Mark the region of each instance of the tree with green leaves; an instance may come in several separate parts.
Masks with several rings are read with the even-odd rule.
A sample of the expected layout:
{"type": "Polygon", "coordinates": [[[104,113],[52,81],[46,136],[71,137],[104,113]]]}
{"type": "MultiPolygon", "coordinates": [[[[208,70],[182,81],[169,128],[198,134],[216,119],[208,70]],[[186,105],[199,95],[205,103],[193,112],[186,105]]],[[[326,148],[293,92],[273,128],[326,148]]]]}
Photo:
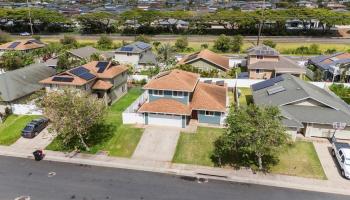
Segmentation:
{"type": "Polygon", "coordinates": [[[243,45],[243,36],[239,35],[235,35],[232,40],[231,43],[231,51],[235,53],[239,53],[240,52],[243,45]]]}
{"type": "Polygon", "coordinates": [[[146,43],[150,43],[151,41],[151,39],[145,35],[144,34],[140,34],[142,35],[139,35],[135,37],[135,41],[138,41],[146,43]]]}
{"type": "Polygon", "coordinates": [[[272,48],[275,48],[276,47],[276,43],[274,41],[270,40],[265,40],[264,39],[263,44],[272,48]]]}
{"type": "Polygon", "coordinates": [[[157,50],[157,58],[158,60],[166,65],[170,65],[174,63],[175,63],[174,52],[175,54],[174,49],[169,43],[164,43],[166,44],[161,44],[159,48],[157,50]]]}
{"type": "Polygon", "coordinates": [[[72,47],[77,47],[78,43],[74,36],[67,35],[63,35],[65,36],[61,39],[60,38],[60,43],[64,45],[66,45],[72,47]]]}
{"type": "Polygon", "coordinates": [[[59,72],[65,71],[73,67],[78,66],[85,63],[84,62],[84,61],[79,60],[71,58],[69,53],[65,52],[61,54],[58,57],[57,65],[57,69],[55,69],[59,72]]]}
{"type": "Polygon", "coordinates": [[[33,56],[29,53],[18,52],[14,51],[8,51],[10,52],[6,52],[1,56],[0,61],[0,68],[6,71],[9,71],[18,69],[34,63],[34,56],[33,56]]]}
{"type": "Polygon", "coordinates": [[[219,36],[214,42],[213,48],[218,51],[220,52],[224,52],[224,53],[229,51],[231,47],[231,41],[230,37],[227,36],[223,34],[219,36]]]}
{"type": "Polygon", "coordinates": [[[112,33],[116,31],[116,28],[115,23],[116,23],[114,15],[110,13],[106,12],[93,12],[88,14],[80,15],[76,18],[80,23],[82,27],[82,31],[85,33],[112,33]]]}
{"type": "Polygon", "coordinates": [[[181,37],[177,39],[175,43],[175,46],[176,50],[181,52],[185,51],[188,46],[188,41],[187,37],[181,37]]]}
{"type": "Polygon", "coordinates": [[[1,31],[0,32],[0,44],[6,43],[11,41],[11,38],[9,34],[5,32],[1,31]]]}
{"type": "Polygon", "coordinates": [[[105,35],[102,35],[97,42],[97,46],[98,48],[103,50],[107,49],[111,49],[113,46],[113,40],[109,37],[105,35]]]}
{"type": "Polygon", "coordinates": [[[213,156],[213,159],[217,165],[224,165],[247,166],[255,165],[261,170],[268,169],[270,165],[276,163],[278,153],[281,148],[288,143],[289,139],[290,138],[281,122],[282,117],[278,108],[276,107],[261,107],[251,104],[252,105],[236,108],[232,107],[226,120],[228,127],[226,131],[215,143],[215,148],[213,156]]]}
{"type": "Polygon", "coordinates": [[[103,122],[106,107],[104,102],[83,91],[78,91],[71,89],[66,89],[62,91],[51,92],[46,95],[41,103],[44,110],[44,115],[50,119],[53,131],[57,133],[57,137],[67,149],[90,150],[90,143],[95,142],[91,139],[98,136],[95,134],[104,134],[101,132],[95,132],[96,128],[103,122]]]}

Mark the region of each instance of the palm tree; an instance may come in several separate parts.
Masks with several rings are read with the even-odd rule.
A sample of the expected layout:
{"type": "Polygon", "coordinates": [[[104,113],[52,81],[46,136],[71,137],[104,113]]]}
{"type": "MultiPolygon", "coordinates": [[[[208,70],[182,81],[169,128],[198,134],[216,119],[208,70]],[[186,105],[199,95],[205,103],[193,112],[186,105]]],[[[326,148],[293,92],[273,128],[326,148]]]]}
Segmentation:
{"type": "Polygon", "coordinates": [[[174,48],[168,43],[164,44],[163,44],[158,48],[157,52],[158,56],[158,60],[166,65],[169,65],[174,63],[175,59],[173,56],[174,56],[174,48]]]}

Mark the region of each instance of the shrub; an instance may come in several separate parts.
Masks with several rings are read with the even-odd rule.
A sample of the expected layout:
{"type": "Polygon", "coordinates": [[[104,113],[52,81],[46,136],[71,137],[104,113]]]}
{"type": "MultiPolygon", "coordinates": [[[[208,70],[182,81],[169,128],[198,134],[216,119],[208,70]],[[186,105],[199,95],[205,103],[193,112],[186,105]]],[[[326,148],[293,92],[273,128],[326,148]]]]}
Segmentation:
{"type": "Polygon", "coordinates": [[[64,45],[68,45],[77,46],[78,44],[77,40],[74,38],[76,37],[65,35],[64,36],[61,40],[60,38],[60,43],[64,45]]]}
{"type": "Polygon", "coordinates": [[[151,39],[150,41],[150,38],[143,34],[142,34],[140,35],[139,35],[135,37],[135,41],[145,42],[146,43],[150,43],[151,39]]]}
{"type": "Polygon", "coordinates": [[[263,44],[272,48],[275,48],[276,47],[276,43],[274,41],[270,40],[266,40],[262,42],[264,43],[263,44]]]}
{"type": "Polygon", "coordinates": [[[0,44],[7,43],[5,42],[10,42],[11,40],[11,38],[9,34],[5,32],[1,31],[0,32],[0,44]]]}
{"type": "Polygon", "coordinates": [[[235,35],[232,40],[231,43],[231,50],[236,53],[241,51],[241,48],[243,44],[243,37],[240,35],[235,35]]]}
{"type": "Polygon", "coordinates": [[[175,43],[175,47],[178,51],[182,51],[186,50],[186,49],[188,46],[188,41],[187,37],[181,37],[177,39],[175,43]]]}
{"type": "Polygon", "coordinates": [[[102,35],[99,39],[97,43],[98,48],[103,49],[111,49],[113,45],[113,42],[111,38],[105,35],[102,35]]]}
{"type": "Polygon", "coordinates": [[[231,39],[227,36],[223,34],[219,36],[218,39],[214,41],[214,43],[213,48],[218,51],[221,52],[227,52],[231,49],[230,48],[231,39]]]}
{"type": "Polygon", "coordinates": [[[208,49],[209,45],[205,43],[203,44],[201,44],[201,48],[204,49],[208,49]]]}

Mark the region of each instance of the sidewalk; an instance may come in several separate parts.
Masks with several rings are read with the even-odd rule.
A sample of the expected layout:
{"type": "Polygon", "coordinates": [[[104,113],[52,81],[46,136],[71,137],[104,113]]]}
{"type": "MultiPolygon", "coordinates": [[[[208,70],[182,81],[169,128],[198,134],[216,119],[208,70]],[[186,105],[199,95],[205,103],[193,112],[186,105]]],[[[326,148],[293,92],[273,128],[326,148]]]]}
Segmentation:
{"type": "MultiPolygon", "coordinates": [[[[243,183],[258,184],[272,186],[322,192],[350,195],[350,184],[338,184],[338,182],[329,180],[321,180],[304,178],[273,174],[254,173],[249,170],[236,170],[181,164],[175,164],[168,162],[139,160],[126,158],[110,157],[103,155],[77,154],[74,156],[66,153],[50,151],[45,151],[46,155],[45,160],[78,164],[127,169],[147,171],[161,173],[165,173],[183,176],[192,176],[200,178],[221,180],[239,182],[243,183]]],[[[0,155],[27,158],[33,158],[32,153],[27,150],[22,150],[7,146],[0,146],[0,155]]]]}

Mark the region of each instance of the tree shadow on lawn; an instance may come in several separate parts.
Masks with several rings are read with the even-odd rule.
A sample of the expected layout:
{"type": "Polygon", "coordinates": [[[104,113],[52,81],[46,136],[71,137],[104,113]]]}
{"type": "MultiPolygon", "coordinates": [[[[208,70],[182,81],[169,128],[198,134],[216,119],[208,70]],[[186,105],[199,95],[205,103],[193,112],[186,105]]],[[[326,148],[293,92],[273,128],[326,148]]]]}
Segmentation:
{"type": "Polygon", "coordinates": [[[90,147],[104,143],[111,139],[117,131],[118,130],[118,126],[115,125],[110,123],[102,123],[97,125],[92,128],[90,136],[86,139],[87,143],[90,147]]]}

